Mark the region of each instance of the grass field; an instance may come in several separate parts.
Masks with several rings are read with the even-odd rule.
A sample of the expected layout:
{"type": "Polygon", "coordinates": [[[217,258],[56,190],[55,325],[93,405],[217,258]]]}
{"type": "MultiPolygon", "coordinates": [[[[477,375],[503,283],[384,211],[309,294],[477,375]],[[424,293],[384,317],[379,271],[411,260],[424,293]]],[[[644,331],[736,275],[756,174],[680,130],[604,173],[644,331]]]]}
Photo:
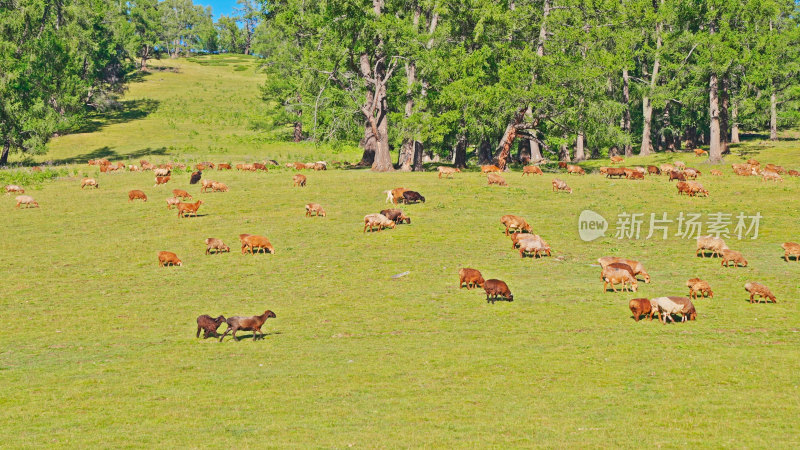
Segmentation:
{"type": "MultiPolygon", "coordinates": [[[[439,180],[434,173],[381,174],[350,169],[308,173],[307,188],[291,188],[292,171],[281,168],[266,173],[204,172],[204,177],[228,183],[230,193],[202,194],[181,172],[166,186],[154,187],[151,173],[101,174],[77,161],[108,145],[111,157],[144,154],[140,149],[176,147],[149,160],[208,158],[212,160],[317,159],[308,147],[258,143],[259,133],[220,121],[202,125],[200,104],[180,114],[181,75],[219,73],[222,103],[249,88],[252,97],[219,108],[258,109],[256,86],[227,82],[253,74],[225,65],[162,61],[180,67],[180,73],[154,73],[130,88],[131,98],[145,98],[163,87],[158,110],[144,117],[102,126],[91,133],[59,137],[44,158],[71,162],[59,179],[31,186],[40,209],[15,210],[12,196],[0,197],[2,247],[0,301],[7,326],[0,338],[0,442],[9,447],[535,447],[797,447],[800,443],[798,279],[800,263],[782,261],[781,242],[800,240],[797,177],[778,184],[734,176],[725,164],[723,177],[700,176],[711,198],[684,198],[661,176],[638,182],[562,176],[575,190],[571,196],[550,191],[551,175],[521,178],[519,172],[506,174],[509,188],[489,187],[477,173],[460,173],[452,180],[439,180]],[[615,218],[623,212],[676,216],[681,212],[762,214],[758,239],[727,240],[749,260],[748,268],[721,268],[719,260],[695,258],[693,239],[643,239],[616,239],[615,218]],[[698,321],[683,323],[634,322],[627,305],[629,298],[687,294],[686,279],[697,276],[711,282],[714,299],[697,299],[698,321]],[[278,315],[265,324],[266,339],[219,342],[194,338],[197,315],[255,315],[267,309],[278,315]],[[642,260],[654,280],[635,293],[603,293],[596,258],[612,254],[642,260]],[[428,202],[404,207],[413,223],[378,233],[362,233],[363,216],[385,208],[383,190],[400,186],[420,191],[428,202]],[[522,214],[553,248],[552,258],[520,258],[502,231],[501,215],[522,214]],[[516,301],[486,304],[483,292],[457,288],[459,267],[472,267],[508,283],[516,301]],[[185,189],[204,202],[197,218],[181,219],[163,202],[173,188],[185,189]],[[588,243],[578,239],[578,214],[588,208],[610,220],[607,236],[588,243]],[[240,255],[237,235],[241,233],[264,234],[274,243],[276,254],[240,255]],[[767,284],[778,297],[778,304],[750,304],[742,285],[751,279],[767,284]],[[234,252],[206,257],[204,238],[222,238],[234,252]],[[174,250],[183,261],[183,267],[158,268],[156,252],[174,250]],[[172,115],[182,128],[196,127],[196,138],[158,127],[172,115]],[[322,203],[329,217],[304,218],[304,203],[322,203]],[[79,177],[98,176],[100,189],[81,192],[79,177]],[[126,201],[129,189],[143,189],[151,199],[146,203],[126,201]],[[218,134],[224,145],[207,146],[218,134]]],[[[725,162],[739,162],[741,149],[760,160],[800,169],[799,143],[788,139],[773,147],[751,140],[725,162]]],[[[683,154],[660,155],[633,163],[682,159],[706,172],[710,168],[683,154]]]]}

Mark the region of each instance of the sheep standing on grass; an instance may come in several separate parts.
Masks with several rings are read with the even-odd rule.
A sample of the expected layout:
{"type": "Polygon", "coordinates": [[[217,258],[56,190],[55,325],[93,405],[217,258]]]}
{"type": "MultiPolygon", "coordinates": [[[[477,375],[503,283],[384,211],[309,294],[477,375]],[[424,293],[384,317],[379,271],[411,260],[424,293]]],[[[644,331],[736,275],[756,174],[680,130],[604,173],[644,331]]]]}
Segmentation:
{"type": "Polygon", "coordinates": [[[205,339],[213,335],[215,337],[218,335],[217,330],[222,323],[226,321],[225,317],[221,315],[216,318],[212,318],[211,316],[207,315],[202,315],[197,317],[197,327],[196,338],[199,338],[201,330],[204,332],[204,339],[205,339]]]}
{"type": "Polygon", "coordinates": [[[268,309],[263,315],[247,317],[236,316],[228,318],[226,321],[228,328],[220,338],[221,343],[227,334],[232,332],[233,340],[237,342],[236,335],[236,331],[253,331],[253,341],[257,339],[259,333],[263,339],[264,334],[261,330],[261,328],[268,318],[275,318],[276,314],[268,309]]]}
{"type": "Polygon", "coordinates": [[[785,250],[784,258],[787,263],[790,256],[794,256],[796,261],[800,261],[800,244],[792,242],[788,242],[781,245],[781,247],[785,250]]]}
{"type": "MultiPolygon", "coordinates": [[[[770,301],[776,304],[776,297],[772,293],[769,288],[762,284],[755,282],[749,282],[745,284],[745,288],[748,293],[750,293],[750,303],[754,303],[755,301],[754,297],[757,296],[768,302],[770,301]]],[[[759,299],[759,304],[761,301],[759,299]]]]}
{"type": "Polygon", "coordinates": [[[16,202],[16,208],[20,208],[20,205],[24,204],[26,208],[33,207],[39,207],[38,201],[35,201],[33,197],[26,195],[20,195],[15,198],[16,202]]]}

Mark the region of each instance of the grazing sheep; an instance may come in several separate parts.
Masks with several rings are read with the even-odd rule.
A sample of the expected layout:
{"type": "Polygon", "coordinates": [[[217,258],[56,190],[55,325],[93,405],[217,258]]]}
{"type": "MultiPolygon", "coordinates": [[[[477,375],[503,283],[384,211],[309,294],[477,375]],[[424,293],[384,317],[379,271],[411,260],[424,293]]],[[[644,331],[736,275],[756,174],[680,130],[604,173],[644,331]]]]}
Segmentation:
{"type": "Polygon", "coordinates": [[[729,248],[723,239],[709,235],[697,238],[696,245],[696,256],[704,257],[706,251],[710,250],[712,252],[711,256],[721,256],[722,251],[729,248]]]}
{"type": "Polygon", "coordinates": [[[253,331],[253,340],[255,341],[257,337],[257,333],[260,333],[263,339],[264,334],[261,330],[261,328],[268,318],[275,318],[276,316],[274,312],[267,310],[262,315],[258,316],[245,317],[237,316],[231,317],[226,320],[228,327],[227,329],[220,339],[220,343],[228,333],[232,331],[233,340],[237,342],[236,335],[236,331],[253,331]]]}
{"type": "Polygon", "coordinates": [[[170,181],[171,177],[170,176],[166,176],[162,177],[160,176],[155,178],[155,183],[154,187],[164,184],[165,184],[170,181]]]}
{"type": "Polygon", "coordinates": [[[520,232],[510,233],[510,237],[512,241],[512,249],[516,249],[520,244],[520,240],[530,239],[534,238],[535,235],[531,233],[520,232]]]}
{"type": "Polygon", "coordinates": [[[682,181],[686,181],[686,179],[683,173],[678,171],[672,170],[669,174],[669,181],[677,180],[682,181]]]}
{"type": "Polygon", "coordinates": [[[586,173],[582,167],[575,165],[567,165],[566,169],[568,174],[572,174],[585,175],[586,173]]]}
{"type": "Polygon", "coordinates": [[[687,182],[690,193],[691,196],[695,196],[701,193],[708,197],[710,193],[704,187],[701,183],[694,181],[687,182]]]}
{"type": "Polygon", "coordinates": [[[727,267],[730,262],[734,262],[734,267],[739,267],[740,265],[744,267],[748,265],[747,261],[740,252],[729,249],[724,249],[726,250],[722,250],[722,257],[721,266],[727,267]]]}
{"type": "Polygon", "coordinates": [[[538,258],[543,254],[547,254],[547,256],[551,256],[551,248],[539,235],[532,235],[532,237],[518,240],[520,256],[523,259],[526,253],[533,254],[534,258],[538,258]]]}
{"type": "Polygon", "coordinates": [[[35,201],[33,197],[26,195],[21,195],[16,197],[15,196],[16,203],[15,208],[19,208],[21,204],[25,204],[26,208],[35,207],[39,207],[38,201],[35,201]]]}
{"type": "Polygon", "coordinates": [[[752,166],[759,166],[760,164],[760,162],[754,159],[748,159],[747,164],[751,165],[752,166]]]}
{"type": "Polygon", "coordinates": [[[698,278],[693,278],[688,280],[686,284],[690,291],[688,296],[693,299],[696,299],[699,292],[701,297],[713,298],[713,292],[710,287],[709,283],[698,278]]]}
{"type": "Polygon", "coordinates": [[[638,261],[619,257],[602,257],[597,260],[602,269],[613,264],[618,263],[625,264],[629,266],[633,271],[633,276],[642,276],[645,282],[646,283],[650,283],[650,276],[644,268],[642,263],[638,261]]]}
{"type": "Polygon", "coordinates": [[[171,174],[171,170],[167,168],[157,168],[153,170],[154,177],[155,176],[170,176],[171,174]]]}
{"type": "Polygon", "coordinates": [[[532,175],[536,174],[543,175],[543,173],[540,167],[533,165],[529,165],[524,167],[523,166],[523,171],[522,176],[528,175],[532,175]]]}
{"type": "Polygon", "coordinates": [[[765,171],[770,171],[775,172],[779,174],[783,174],[787,171],[781,166],[779,166],[772,164],[767,164],[764,168],[765,171]]]}
{"type": "Polygon", "coordinates": [[[620,156],[611,156],[610,159],[612,166],[613,164],[622,163],[624,160],[624,158],[620,156]]]}
{"type": "Polygon", "coordinates": [[[327,163],[320,161],[313,163],[313,170],[318,171],[327,170],[327,163]]]}
{"type": "Polygon", "coordinates": [[[648,174],[656,175],[660,175],[661,174],[661,170],[656,166],[652,165],[648,165],[647,168],[648,174]]]}
{"type": "Polygon", "coordinates": [[[601,272],[601,278],[604,283],[603,291],[607,292],[608,285],[611,285],[613,291],[618,292],[615,287],[615,284],[622,284],[622,291],[626,290],[626,283],[634,293],[638,290],[638,281],[627,271],[628,270],[610,267],[604,267],[601,272]]]}
{"type": "Polygon", "coordinates": [[[397,204],[403,201],[403,194],[406,190],[405,188],[401,187],[397,188],[395,188],[390,191],[389,192],[391,196],[391,201],[393,204],[397,204]]]}
{"type": "Polygon", "coordinates": [[[173,189],[172,192],[174,197],[179,197],[185,199],[192,199],[192,197],[189,193],[184,190],[178,189],[173,189]]]}
{"type": "Polygon", "coordinates": [[[783,180],[782,178],[777,172],[773,171],[765,170],[762,175],[762,181],[766,182],[767,181],[782,182],[783,180]]]}
{"type": "Polygon", "coordinates": [[[631,172],[630,174],[626,176],[627,179],[636,180],[643,180],[644,178],[644,174],[640,172],[631,172]]]}
{"type": "Polygon", "coordinates": [[[606,178],[618,177],[620,178],[624,176],[627,176],[626,168],[605,168],[607,169],[603,172],[606,176],[606,178]]]}
{"type": "Polygon", "coordinates": [[[131,202],[136,199],[140,199],[144,201],[145,202],[147,202],[147,197],[143,191],[139,190],[132,190],[128,192],[129,202],[131,202]]]}
{"type": "Polygon", "coordinates": [[[177,197],[173,197],[171,198],[167,198],[166,200],[168,209],[172,209],[173,206],[177,207],[177,205],[181,203],[181,199],[177,197]]]}
{"type": "Polygon", "coordinates": [[[309,203],[305,205],[306,213],[305,215],[308,217],[312,216],[312,212],[316,216],[326,217],[326,213],[322,206],[316,203],[309,203]]]}
{"type": "Polygon", "coordinates": [[[794,170],[788,170],[787,173],[787,175],[796,177],[800,177],[800,171],[794,170]]]}
{"type": "Polygon", "coordinates": [[[369,214],[364,217],[364,228],[363,232],[367,232],[367,228],[371,232],[373,232],[376,226],[380,232],[385,228],[390,228],[394,229],[396,225],[395,222],[389,219],[385,216],[381,214],[369,214]]]}
{"type": "Polygon", "coordinates": [[[438,167],[437,168],[438,174],[438,178],[441,179],[443,174],[444,176],[445,174],[445,178],[452,178],[454,173],[461,172],[461,170],[457,168],[446,167],[444,166],[440,166],[438,167]]]}
{"type": "Polygon", "coordinates": [[[694,152],[697,157],[700,157],[704,155],[707,155],[708,153],[707,151],[700,149],[695,149],[694,152]]]}
{"type": "Polygon", "coordinates": [[[562,161],[558,163],[558,167],[561,169],[566,169],[568,164],[566,161],[562,161]]]}
{"type": "Polygon", "coordinates": [[[301,187],[305,187],[306,185],[307,179],[304,175],[300,174],[297,174],[293,176],[293,186],[301,187]]]}
{"type": "Polygon", "coordinates": [[[380,213],[397,224],[401,224],[405,222],[406,224],[410,224],[410,219],[402,210],[398,209],[384,209],[380,213]]]}
{"type": "Polygon", "coordinates": [[[628,264],[620,262],[615,262],[613,263],[608,264],[605,266],[600,266],[603,268],[607,267],[610,268],[618,269],[627,271],[631,276],[635,277],[635,273],[633,268],[628,264]]]}
{"type": "Polygon", "coordinates": [[[790,256],[794,256],[796,261],[800,261],[800,244],[792,242],[786,242],[780,246],[785,250],[784,258],[787,263],[790,256]]]}
{"type": "Polygon", "coordinates": [[[204,339],[205,339],[213,335],[214,337],[218,336],[216,331],[222,323],[226,321],[225,317],[221,315],[216,318],[212,318],[211,316],[207,315],[202,315],[197,317],[197,329],[196,338],[199,338],[201,330],[204,331],[204,339]]]}
{"type": "Polygon", "coordinates": [[[17,185],[6,185],[4,189],[5,189],[6,196],[7,195],[12,193],[24,194],[25,190],[21,187],[17,185]]]}
{"type": "Polygon", "coordinates": [[[662,174],[668,174],[676,169],[674,165],[668,163],[664,163],[659,166],[659,168],[662,174]]]}
{"type": "Polygon", "coordinates": [[[697,314],[694,306],[688,298],[684,297],[660,297],[651,299],[651,308],[657,308],[661,320],[665,324],[669,321],[676,322],[672,317],[672,314],[681,314],[682,318],[681,322],[684,322],[688,320],[696,320],[697,314]]]}
{"type": "Polygon", "coordinates": [[[750,303],[754,303],[755,301],[754,297],[757,296],[761,297],[760,303],[762,299],[763,301],[777,303],[776,298],[772,293],[769,288],[762,284],[755,282],[747,282],[745,286],[746,291],[750,293],[750,303]]]}
{"type": "Polygon", "coordinates": [[[160,251],[158,253],[159,267],[163,267],[171,265],[178,266],[182,266],[182,263],[175,253],[166,251],[160,251]]]}
{"type": "Polygon", "coordinates": [[[231,165],[227,163],[221,163],[216,166],[216,170],[231,170],[231,165]]]}
{"type": "Polygon", "coordinates": [[[254,235],[246,235],[243,239],[241,234],[240,238],[242,242],[242,254],[244,254],[246,248],[250,254],[254,254],[254,249],[262,249],[266,252],[267,251],[272,254],[276,254],[274,248],[270,242],[268,238],[262,236],[254,235]]]}
{"type": "Polygon", "coordinates": [[[484,174],[494,172],[501,172],[501,169],[495,165],[481,165],[481,174],[484,174]]]}
{"type": "Polygon", "coordinates": [[[651,322],[654,311],[651,307],[650,299],[642,298],[636,298],[629,301],[629,307],[631,311],[636,322],[638,322],[642,315],[646,315],[651,322]]]}
{"type": "Polygon", "coordinates": [[[83,178],[81,182],[81,189],[84,189],[84,187],[88,186],[90,187],[99,188],[99,185],[97,181],[93,178],[83,178]]]}
{"type": "Polygon", "coordinates": [[[478,270],[469,268],[461,268],[458,273],[459,273],[459,288],[462,288],[465,282],[468,290],[472,287],[483,287],[485,282],[485,281],[481,274],[478,270]]]}
{"type": "Polygon", "coordinates": [[[714,176],[722,176],[722,172],[720,170],[716,169],[712,169],[710,172],[711,175],[714,176]]]}
{"type": "Polygon", "coordinates": [[[190,214],[196,217],[197,216],[197,212],[200,206],[204,202],[201,200],[196,201],[198,202],[192,203],[180,203],[177,205],[178,213],[178,217],[185,217],[190,214]]]}
{"type": "Polygon", "coordinates": [[[489,173],[487,177],[488,183],[490,186],[494,184],[495,184],[499,186],[508,186],[504,178],[498,174],[496,173],[489,173]]]}
{"type": "Polygon", "coordinates": [[[213,182],[211,186],[212,190],[212,192],[228,192],[229,190],[228,186],[225,184],[221,182],[213,182]]]}
{"type": "Polygon", "coordinates": [[[195,185],[193,184],[197,184],[200,180],[202,176],[202,172],[201,170],[197,170],[197,171],[192,173],[190,177],[190,184],[195,185]]]}
{"type": "Polygon", "coordinates": [[[686,168],[683,172],[684,175],[686,179],[696,179],[702,173],[698,170],[693,168],[686,168]]]}
{"type": "Polygon", "coordinates": [[[262,170],[263,171],[268,171],[268,169],[265,164],[259,163],[252,163],[254,171],[262,170]]]}
{"type": "Polygon", "coordinates": [[[684,162],[680,161],[674,161],[673,163],[676,168],[682,171],[683,170],[687,167],[686,166],[684,162]]]}
{"type": "Polygon", "coordinates": [[[201,192],[207,192],[210,188],[213,192],[213,186],[214,180],[204,179],[201,182],[201,192]]]}
{"type": "Polygon", "coordinates": [[[522,232],[532,233],[532,227],[528,224],[524,218],[514,215],[505,215],[501,217],[501,222],[505,227],[505,233],[508,237],[510,230],[516,230],[513,232],[517,232],[524,231],[522,232]]]}
{"type": "Polygon", "coordinates": [[[489,302],[493,303],[500,297],[509,301],[514,301],[513,295],[505,282],[497,279],[490,279],[485,281],[483,286],[486,293],[487,304],[489,302]]]}
{"type": "Polygon", "coordinates": [[[683,181],[679,181],[676,185],[679,195],[685,194],[689,196],[692,196],[692,191],[689,184],[683,181]]]}
{"type": "Polygon", "coordinates": [[[419,193],[415,191],[409,191],[411,190],[402,192],[403,200],[403,204],[408,204],[420,202],[425,203],[425,197],[419,193]]]}
{"type": "Polygon", "coordinates": [[[561,191],[565,191],[570,194],[572,193],[572,189],[562,180],[556,178],[552,180],[552,189],[554,192],[561,191]]]}
{"type": "Polygon", "coordinates": [[[207,246],[206,251],[206,255],[210,254],[211,250],[215,250],[215,253],[230,252],[230,247],[224,244],[222,240],[215,238],[208,238],[204,241],[207,246]]]}

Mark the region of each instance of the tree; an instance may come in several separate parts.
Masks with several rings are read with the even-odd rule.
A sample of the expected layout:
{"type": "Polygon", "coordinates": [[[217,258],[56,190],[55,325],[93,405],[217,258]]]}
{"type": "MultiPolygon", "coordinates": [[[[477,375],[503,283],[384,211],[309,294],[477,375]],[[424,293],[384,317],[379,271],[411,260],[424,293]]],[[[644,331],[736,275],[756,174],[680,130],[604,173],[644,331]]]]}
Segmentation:
{"type": "Polygon", "coordinates": [[[147,70],[147,62],[153,54],[159,42],[159,36],[158,31],[160,24],[160,17],[158,9],[158,0],[132,0],[129,4],[129,18],[130,22],[133,26],[135,35],[134,42],[135,47],[132,53],[140,58],[140,70],[147,70]]]}
{"type": "Polygon", "coordinates": [[[217,29],[219,38],[218,47],[221,52],[232,53],[242,53],[244,50],[242,32],[238,26],[234,18],[223,15],[216,21],[215,28],[217,29]]]}
{"type": "Polygon", "coordinates": [[[251,51],[252,40],[255,31],[262,17],[262,13],[257,2],[253,0],[238,0],[237,3],[240,7],[235,9],[236,17],[236,21],[243,24],[243,37],[244,41],[243,50],[244,54],[249,55],[251,51]]]}

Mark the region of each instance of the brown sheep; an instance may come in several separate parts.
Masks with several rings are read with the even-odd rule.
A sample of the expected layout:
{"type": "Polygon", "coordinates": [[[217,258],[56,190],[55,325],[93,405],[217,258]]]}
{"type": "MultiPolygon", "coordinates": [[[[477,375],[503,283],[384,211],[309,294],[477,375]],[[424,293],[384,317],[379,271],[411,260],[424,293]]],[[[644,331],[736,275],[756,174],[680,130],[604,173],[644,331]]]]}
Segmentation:
{"type": "Polygon", "coordinates": [[[211,186],[212,190],[212,192],[228,192],[229,190],[228,186],[225,184],[221,182],[213,182],[211,186]]]}
{"type": "Polygon", "coordinates": [[[177,205],[181,203],[181,199],[177,197],[173,197],[171,198],[167,198],[166,200],[168,209],[172,209],[173,206],[177,208],[177,205]]]}
{"type": "Polygon", "coordinates": [[[558,167],[561,169],[566,169],[568,164],[566,161],[561,161],[558,163],[558,167]]]}
{"type": "Polygon", "coordinates": [[[650,283],[650,276],[644,268],[642,263],[635,260],[618,257],[602,257],[597,260],[601,267],[604,268],[612,264],[619,263],[625,264],[629,266],[633,271],[633,276],[641,275],[646,283],[650,283]]]}
{"type": "Polygon", "coordinates": [[[800,171],[794,170],[788,170],[787,173],[787,175],[796,177],[800,177],[800,171]]]}
{"type": "Polygon", "coordinates": [[[34,200],[34,198],[28,195],[21,195],[16,197],[15,196],[16,203],[15,207],[18,208],[23,204],[28,208],[33,207],[39,207],[38,202],[34,200]]]}
{"type": "Polygon", "coordinates": [[[500,172],[501,170],[500,168],[495,165],[481,165],[481,174],[483,174],[495,172],[500,172]]]}
{"type": "Polygon", "coordinates": [[[693,278],[688,280],[686,284],[690,291],[689,293],[689,297],[696,300],[698,292],[702,298],[703,297],[713,298],[713,292],[707,282],[702,280],[698,278],[693,278]]]}
{"type": "Polygon", "coordinates": [[[505,227],[505,233],[508,237],[510,230],[516,230],[513,232],[518,232],[523,231],[528,233],[532,233],[532,227],[528,224],[524,218],[514,215],[505,215],[501,217],[501,222],[505,227]]]}
{"type": "Polygon", "coordinates": [[[7,195],[13,193],[24,194],[25,190],[21,187],[17,185],[6,185],[4,189],[5,189],[6,196],[7,195]]]}
{"type": "Polygon", "coordinates": [[[143,191],[139,190],[132,190],[128,192],[129,202],[130,202],[136,199],[140,199],[144,201],[145,202],[147,202],[147,197],[143,191]]]}
{"type": "Polygon", "coordinates": [[[173,189],[172,192],[174,197],[179,197],[185,199],[192,199],[192,197],[189,193],[184,190],[178,189],[173,189]]]}
{"type": "Polygon", "coordinates": [[[170,181],[171,177],[169,176],[159,176],[155,178],[156,183],[154,186],[154,187],[160,185],[165,184],[170,181]]]}
{"type": "Polygon", "coordinates": [[[99,188],[99,184],[97,182],[94,178],[83,178],[81,182],[81,189],[84,189],[84,187],[88,186],[90,187],[99,188]]]}
{"type": "Polygon", "coordinates": [[[379,229],[376,231],[381,231],[385,228],[395,229],[396,223],[385,216],[381,214],[369,214],[364,217],[364,228],[363,232],[367,232],[368,228],[370,232],[374,232],[374,228],[376,227],[379,229]]]}
{"type": "Polygon", "coordinates": [[[693,168],[686,168],[683,172],[685,178],[688,179],[696,179],[702,173],[698,170],[693,168]]]}
{"type": "Polygon", "coordinates": [[[729,248],[723,239],[709,235],[699,237],[696,242],[696,256],[704,257],[707,250],[713,251],[712,252],[711,256],[721,256],[723,250],[725,250],[729,248]]]}
{"type": "Polygon", "coordinates": [[[402,187],[398,187],[400,188],[395,188],[390,191],[388,191],[387,196],[387,200],[391,199],[393,204],[397,204],[403,201],[403,194],[408,190],[402,187]]]}
{"type": "Polygon", "coordinates": [[[659,166],[659,168],[662,174],[668,174],[676,169],[674,165],[668,163],[664,163],[659,166]]]}
{"type": "Polygon", "coordinates": [[[242,254],[244,254],[246,248],[250,254],[254,254],[254,249],[261,249],[275,255],[275,251],[268,238],[262,236],[254,235],[247,235],[243,239],[240,234],[240,237],[242,240],[242,254]]]}
{"type": "Polygon", "coordinates": [[[765,170],[762,175],[762,181],[767,182],[765,181],[769,181],[782,182],[783,181],[782,177],[776,172],[775,171],[765,170]]]}
{"type": "Polygon", "coordinates": [[[307,177],[301,174],[297,174],[293,176],[293,186],[302,187],[306,187],[307,177]]]}
{"type": "Polygon", "coordinates": [[[689,196],[694,196],[694,194],[689,184],[683,181],[679,181],[676,185],[679,195],[685,194],[689,196]]]}
{"type": "Polygon", "coordinates": [[[210,254],[211,250],[215,250],[215,253],[230,252],[230,247],[224,244],[222,240],[214,238],[208,238],[204,241],[207,246],[206,251],[206,255],[210,254]]]}
{"type": "Polygon", "coordinates": [[[322,206],[316,203],[309,203],[305,205],[306,213],[304,214],[308,217],[312,216],[312,212],[316,216],[326,217],[326,213],[322,206]]]}
{"type": "Polygon", "coordinates": [[[585,175],[586,173],[582,167],[575,165],[567,165],[566,169],[568,174],[572,174],[585,175]]]}
{"type": "Polygon", "coordinates": [[[660,316],[660,320],[665,324],[669,321],[674,321],[672,314],[682,314],[682,322],[689,320],[696,320],[697,314],[695,307],[689,299],[685,297],[659,297],[657,298],[651,299],[651,309],[655,309],[660,316]]]}
{"type": "Polygon", "coordinates": [[[257,339],[257,333],[260,333],[263,339],[264,334],[261,330],[261,328],[268,318],[276,318],[276,314],[268,309],[265,313],[259,316],[243,317],[236,316],[228,318],[226,321],[228,328],[227,329],[220,339],[220,343],[228,333],[232,331],[233,340],[236,341],[236,332],[240,330],[247,331],[253,331],[253,340],[257,339]]]}
{"type": "Polygon", "coordinates": [[[404,223],[409,224],[411,223],[410,218],[402,210],[398,209],[385,209],[380,212],[380,214],[384,215],[390,220],[394,221],[396,224],[400,224],[404,223]]]}
{"type": "Polygon", "coordinates": [[[523,171],[522,176],[528,175],[532,175],[536,174],[543,175],[543,173],[540,167],[533,165],[529,165],[524,167],[523,166],[523,171]]]}
{"type": "Polygon", "coordinates": [[[626,176],[626,178],[633,180],[643,180],[645,175],[640,172],[633,172],[626,176]]]}
{"type": "Polygon", "coordinates": [[[660,175],[661,174],[661,170],[656,166],[652,165],[648,165],[647,168],[648,174],[656,175],[660,175]]]}
{"type": "Polygon", "coordinates": [[[627,270],[610,267],[604,267],[601,272],[601,278],[604,283],[603,291],[606,292],[609,284],[614,292],[618,292],[615,287],[615,284],[622,284],[622,291],[626,290],[626,283],[633,292],[638,291],[638,282],[627,270]]]}
{"type": "Polygon", "coordinates": [[[729,267],[729,263],[732,262],[734,263],[734,267],[739,267],[740,265],[744,267],[748,265],[747,261],[740,252],[729,249],[724,249],[726,250],[722,250],[722,256],[721,265],[725,267],[729,267]]]}
{"type": "Polygon", "coordinates": [[[534,237],[535,235],[530,233],[518,232],[514,233],[510,233],[510,237],[512,241],[512,249],[516,249],[520,244],[519,240],[529,239],[534,237]]]}
{"type": "Polygon", "coordinates": [[[199,337],[201,330],[204,331],[204,339],[205,339],[213,335],[214,337],[218,336],[217,332],[216,332],[220,325],[226,320],[224,316],[221,315],[216,318],[213,318],[208,315],[202,315],[197,317],[197,329],[196,338],[200,338],[199,337]]]}
{"type": "Polygon", "coordinates": [[[691,196],[695,196],[701,193],[708,197],[710,193],[704,187],[701,183],[694,181],[687,182],[691,196]]]}
{"type": "Polygon", "coordinates": [[[314,163],[313,164],[313,170],[318,171],[327,170],[327,163],[321,162],[316,162],[314,163]]]}
{"type": "Polygon", "coordinates": [[[178,266],[182,266],[182,263],[175,253],[166,251],[160,251],[158,253],[159,267],[163,267],[171,265],[178,266]]]}
{"type": "Polygon", "coordinates": [[[787,263],[790,256],[794,256],[796,261],[800,261],[800,244],[792,242],[786,242],[780,246],[785,250],[784,258],[787,263]]]}
{"type": "Polygon", "coordinates": [[[481,274],[478,270],[469,268],[463,268],[458,271],[459,277],[459,288],[462,288],[465,282],[468,290],[472,287],[483,287],[485,282],[485,281],[481,274]]]}
{"type": "Polygon", "coordinates": [[[652,318],[654,312],[651,306],[650,300],[645,298],[636,298],[629,301],[629,307],[631,311],[636,322],[638,322],[642,315],[646,315],[651,322],[652,318]]]}
{"type": "Polygon", "coordinates": [[[216,166],[217,171],[218,170],[231,170],[231,165],[227,163],[221,163],[216,166]]]}
{"type": "Polygon", "coordinates": [[[673,163],[677,169],[681,171],[685,169],[686,167],[685,163],[681,161],[674,161],[673,163]]]}
{"type": "Polygon", "coordinates": [[[552,180],[552,189],[554,192],[561,191],[565,191],[570,194],[572,193],[572,189],[562,180],[556,178],[552,180]]]}
{"type": "Polygon", "coordinates": [[[787,171],[781,166],[779,166],[769,163],[771,164],[767,164],[764,168],[765,171],[770,171],[775,172],[779,174],[783,174],[787,171]]]}
{"type": "Polygon", "coordinates": [[[167,168],[164,168],[160,167],[158,168],[153,170],[153,174],[157,177],[162,176],[160,177],[166,176],[170,176],[171,174],[171,170],[167,168]]]}
{"type": "Polygon", "coordinates": [[[499,296],[509,301],[514,301],[513,295],[505,282],[497,279],[490,279],[485,281],[483,286],[486,293],[487,304],[490,301],[493,305],[499,296]]]}
{"type": "Polygon", "coordinates": [[[196,217],[197,216],[197,212],[200,206],[204,202],[201,200],[196,201],[198,202],[192,203],[180,203],[177,205],[178,213],[178,217],[185,217],[190,214],[196,217]]]}
{"type": "Polygon", "coordinates": [[[704,155],[708,155],[708,152],[704,150],[700,149],[695,149],[694,152],[697,157],[700,157],[704,155]]]}
{"type": "Polygon", "coordinates": [[[265,164],[259,163],[253,163],[253,167],[254,171],[259,171],[257,170],[266,171],[264,172],[268,171],[268,169],[265,164]]]}
{"type": "Polygon", "coordinates": [[[437,168],[438,174],[438,178],[441,179],[443,174],[444,176],[445,174],[445,178],[452,178],[454,173],[461,172],[461,170],[457,168],[446,167],[444,166],[440,166],[438,167],[437,168]]]}
{"type": "Polygon", "coordinates": [[[624,158],[620,156],[611,156],[610,159],[612,165],[615,164],[622,163],[624,160],[624,158]]]}
{"type": "Polygon", "coordinates": [[[508,186],[504,178],[498,174],[496,173],[489,173],[487,177],[488,183],[488,185],[492,185],[495,184],[499,186],[508,186]]]}
{"type": "MultiPolygon", "coordinates": [[[[770,302],[777,303],[776,298],[772,293],[769,288],[762,284],[755,282],[747,282],[745,286],[746,291],[750,293],[750,304],[755,302],[754,296],[759,296],[765,301],[770,302]]],[[[759,304],[761,301],[759,299],[759,304]]]]}
{"type": "Polygon", "coordinates": [[[722,172],[720,170],[716,169],[712,169],[710,172],[711,175],[714,176],[722,176],[722,172]]]}
{"type": "Polygon", "coordinates": [[[686,181],[686,179],[683,173],[678,171],[672,170],[669,174],[669,181],[677,180],[682,181],[686,181]]]}
{"type": "Polygon", "coordinates": [[[207,192],[207,190],[212,189],[213,191],[213,185],[214,181],[209,179],[205,179],[201,180],[201,192],[207,192]]]}
{"type": "Polygon", "coordinates": [[[606,168],[605,172],[600,171],[606,175],[606,178],[618,177],[620,178],[624,176],[627,176],[627,172],[625,172],[629,169],[623,168],[606,168]]]}

